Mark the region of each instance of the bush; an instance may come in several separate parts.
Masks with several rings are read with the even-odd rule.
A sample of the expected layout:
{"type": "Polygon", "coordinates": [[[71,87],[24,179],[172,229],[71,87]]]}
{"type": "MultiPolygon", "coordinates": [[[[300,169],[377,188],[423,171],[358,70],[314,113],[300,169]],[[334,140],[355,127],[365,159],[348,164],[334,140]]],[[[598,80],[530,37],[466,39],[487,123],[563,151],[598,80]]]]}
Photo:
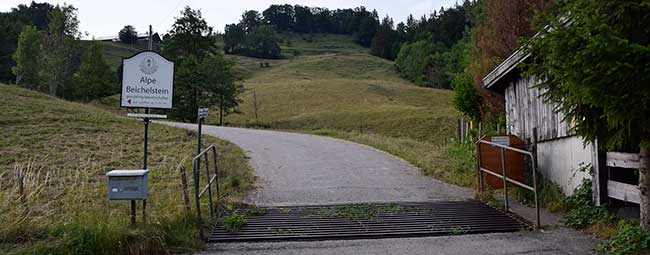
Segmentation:
{"type": "Polygon", "coordinates": [[[569,211],[565,216],[564,220],[567,226],[579,229],[583,229],[588,226],[593,224],[611,222],[613,218],[604,206],[595,206],[592,201],[592,184],[591,180],[584,180],[582,184],[575,190],[574,194],[566,199],[566,204],[569,210],[569,211]]]}
{"type": "Polygon", "coordinates": [[[602,242],[598,247],[598,251],[604,254],[619,255],[636,255],[647,254],[650,249],[650,234],[645,232],[640,226],[639,224],[635,224],[621,220],[618,224],[617,233],[609,240],[602,242]]]}

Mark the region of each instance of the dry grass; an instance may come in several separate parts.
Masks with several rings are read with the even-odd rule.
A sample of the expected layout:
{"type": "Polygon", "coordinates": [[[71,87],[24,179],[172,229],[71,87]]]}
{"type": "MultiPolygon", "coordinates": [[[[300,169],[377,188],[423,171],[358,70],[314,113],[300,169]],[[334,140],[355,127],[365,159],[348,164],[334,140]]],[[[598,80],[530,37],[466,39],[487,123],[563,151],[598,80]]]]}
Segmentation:
{"type": "MultiPolygon", "coordinates": [[[[11,86],[0,85],[0,178],[0,249],[13,252],[42,253],[66,253],[85,252],[106,254],[152,252],[157,253],[179,249],[201,247],[194,237],[195,230],[185,212],[181,201],[180,180],[177,168],[181,161],[190,170],[190,159],[195,152],[196,137],[194,133],[154,124],[150,126],[149,163],[150,168],[149,197],[147,211],[149,224],[134,229],[128,227],[129,203],[116,201],[108,202],[105,173],[113,169],[141,169],[142,151],[142,123],[92,106],[62,101],[45,95],[11,86]],[[25,204],[20,201],[16,175],[24,174],[25,204]]],[[[243,153],[239,148],[227,142],[208,137],[206,143],[216,143],[220,154],[221,186],[231,200],[237,200],[249,187],[252,180],[251,170],[243,153]]]]}

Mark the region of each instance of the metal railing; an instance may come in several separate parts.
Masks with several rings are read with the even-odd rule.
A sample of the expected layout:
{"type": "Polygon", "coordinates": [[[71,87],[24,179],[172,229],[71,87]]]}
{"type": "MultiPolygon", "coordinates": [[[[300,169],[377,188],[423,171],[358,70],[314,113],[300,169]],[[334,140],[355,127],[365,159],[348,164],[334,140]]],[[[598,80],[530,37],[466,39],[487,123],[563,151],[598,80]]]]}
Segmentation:
{"type": "Polygon", "coordinates": [[[509,213],[508,196],[508,182],[512,183],[516,185],[534,192],[534,200],[536,212],[536,228],[541,228],[540,217],[540,213],[537,186],[537,177],[536,160],[533,154],[528,151],[483,140],[483,137],[477,141],[478,153],[477,151],[478,159],[478,167],[480,175],[479,178],[481,191],[485,191],[485,178],[483,173],[487,173],[503,180],[504,206],[505,211],[509,213]],[[532,164],[532,172],[533,186],[528,185],[507,177],[506,166],[506,150],[517,152],[530,157],[532,164]],[[481,164],[481,159],[480,144],[485,144],[497,147],[499,147],[501,152],[501,174],[482,167],[481,164]]]}
{"type": "Polygon", "coordinates": [[[215,210],[212,194],[212,185],[214,185],[216,190],[216,201],[218,204],[219,197],[218,174],[218,166],[217,162],[218,156],[214,145],[210,145],[193,158],[192,164],[195,194],[197,224],[199,228],[199,234],[201,239],[204,239],[201,212],[201,204],[200,200],[207,192],[210,216],[210,221],[214,220],[215,210]],[[204,187],[200,188],[200,183],[201,159],[204,158],[205,164],[205,170],[208,182],[204,187]],[[210,164],[209,155],[212,152],[214,175],[211,176],[210,171],[210,164]]]}

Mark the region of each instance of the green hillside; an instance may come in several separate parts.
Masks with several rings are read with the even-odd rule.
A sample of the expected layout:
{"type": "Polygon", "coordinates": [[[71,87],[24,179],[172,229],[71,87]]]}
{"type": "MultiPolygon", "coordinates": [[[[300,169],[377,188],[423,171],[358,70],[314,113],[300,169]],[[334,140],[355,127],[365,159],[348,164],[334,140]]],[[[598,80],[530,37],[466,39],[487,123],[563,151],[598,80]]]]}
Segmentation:
{"type": "Polygon", "coordinates": [[[280,38],[282,38],[281,47],[284,55],[288,56],[301,55],[315,55],[331,53],[369,53],[369,49],[359,45],[353,41],[353,37],[349,35],[325,34],[314,33],[312,34],[304,34],[284,32],[279,34],[280,38]]]}
{"type": "MultiPolygon", "coordinates": [[[[158,253],[178,247],[191,247],[197,245],[192,238],[195,230],[185,219],[181,196],[181,186],[178,168],[180,163],[190,170],[191,159],[196,149],[196,137],[194,133],[155,124],[151,125],[149,151],[150,155],[149,200],[147,210],[150,224],[141,228],[128,228],[129,212],[128,202],[108,202],[105,173],[113,169],[140,169],[142,162],[142,123],[93,106],[64,101],[39,93],[12,86],[0,85],[0,189],[0,253],[23,251],[27,253],[64,254],[75,251],[91,254],[122,254],[127,250],[149,254],[158,253]],[[20,203],[16,176],[21,171],[25,176],[26,204],[20,203]]],[[[242,150],[228,142],[206,137],[207,143],[217,144],[220,152],[220,186],[230,199],[237,199],[249,186],[252,174],[242,150]]]]}
{"type": "Polygon", "coordinates": [[[256,74],[244,82],[247,90],[243,97],[243,102],[239,109],[242,113],[230,115],[227,120],[230,124],[242,126],[258,123],[262,126],[283,129],[303,130],[330,129],[345,131],[358,131],[382,134],[392,137],[403,137],[434,142],[440,142],[453,135],[454,125],[458,114],[452,107],[452,91],[422,88],[400,78],[394,69],[392,62],[365,54],[330,54],[299,57],[256,74]],[[253,93],[256,94],[258,106],[258,121],[255,120],[253,93]]]}
{"type": "MultiPolygon", "coordinates": [[[[121,64],[123,58],[129,57],[141,51],[147,49],[136,45],[131,45],[118,42],[98,41],[103,48],[105,61],[114,69],[117,69],[121,64]]],[[[87,47],[91,41],[82,41],[84,47],[87,47]]]]}

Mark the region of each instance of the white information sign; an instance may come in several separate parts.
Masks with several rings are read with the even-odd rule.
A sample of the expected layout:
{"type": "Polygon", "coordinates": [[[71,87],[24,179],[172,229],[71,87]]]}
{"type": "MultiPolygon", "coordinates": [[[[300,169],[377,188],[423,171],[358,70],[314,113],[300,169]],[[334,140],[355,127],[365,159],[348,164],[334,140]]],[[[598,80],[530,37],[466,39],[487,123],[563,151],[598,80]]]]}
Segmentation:
{"type": "Polygon", "coordinates": [[[508,136],[492,136],[491,138],[491,142],[494,143],[505,146],[510,146],[510,137],[508,136]]]}
{"type": "Polygon", "coordinates": [[[174,63],[154,52],[146,51],[137,54],[129,58],[123,60],[123,71],[121,101],[121,107],[134,108],[153,108],[168,109],[172,108],[174,63]]]}
{"type": "Polygon", "coordinates": [[[199,118],[203,118],[204,119],[208,117],[208,108],[199,108],[198,111],[198,116],[199,118]]]}

